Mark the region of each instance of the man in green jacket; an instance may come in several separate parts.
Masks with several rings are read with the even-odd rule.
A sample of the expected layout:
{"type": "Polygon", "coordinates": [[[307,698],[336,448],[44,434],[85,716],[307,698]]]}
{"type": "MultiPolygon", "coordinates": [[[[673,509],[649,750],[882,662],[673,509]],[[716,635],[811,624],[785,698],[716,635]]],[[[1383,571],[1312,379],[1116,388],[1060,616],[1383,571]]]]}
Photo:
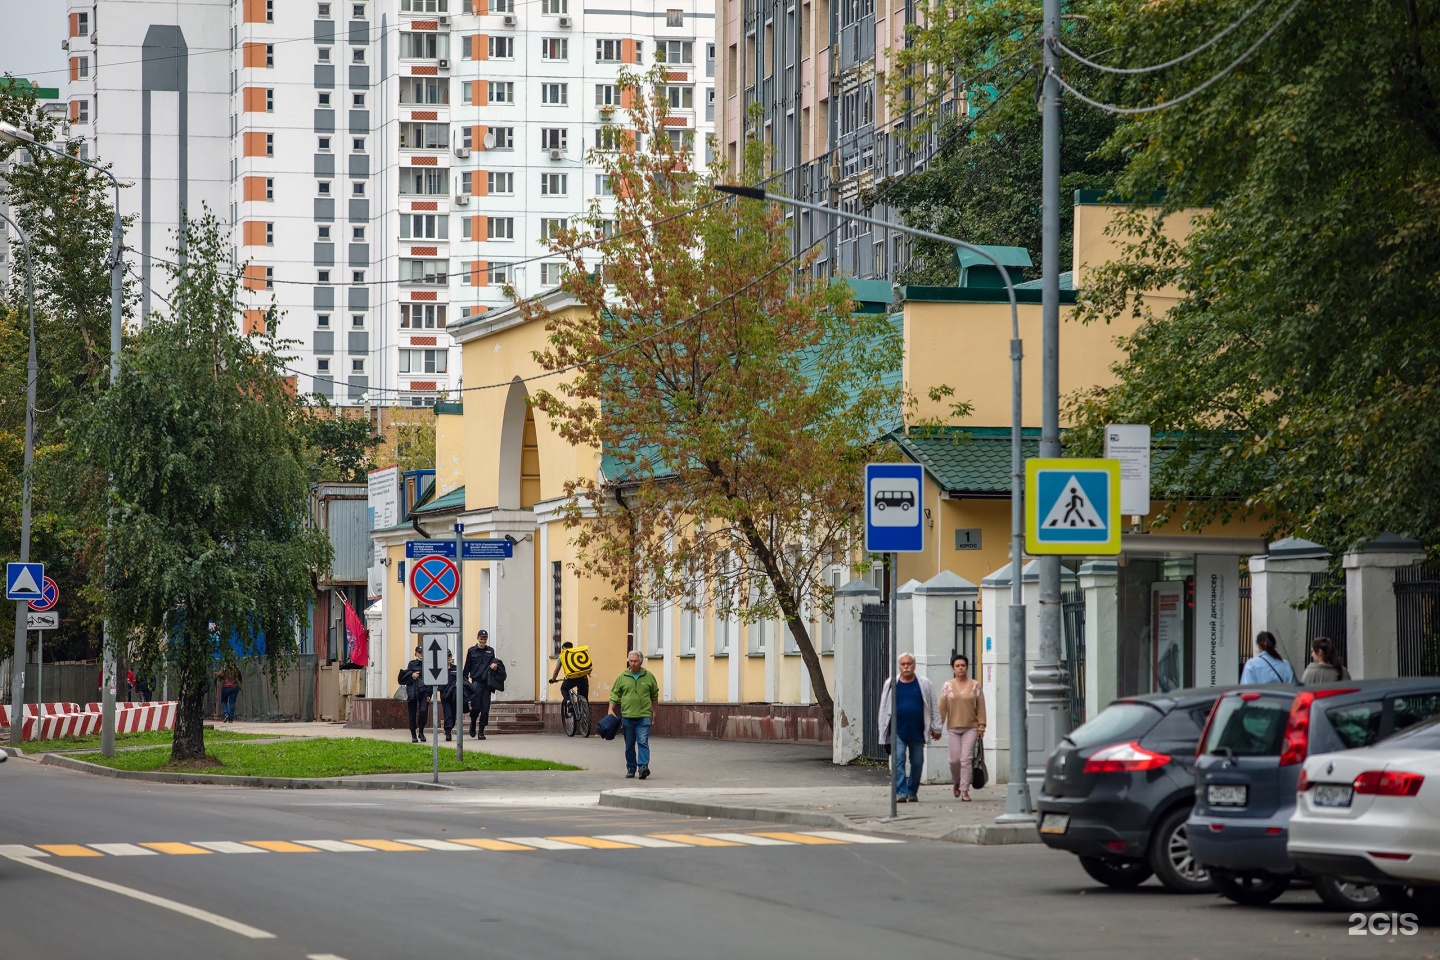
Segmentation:
{"type": "Polygon", "coordinates": [[[640,652],[631,650],[627,658],[627,670],[618,677],[612,686],[609,712],[621,718],[625,745],[626,777],[633,778],[637,776],[645,780],[650,774],[649,761],[650,757],[649,740],[654,704],[659,698],[658,682],[653,673],[643,667],[643,658],[640,652]]]}

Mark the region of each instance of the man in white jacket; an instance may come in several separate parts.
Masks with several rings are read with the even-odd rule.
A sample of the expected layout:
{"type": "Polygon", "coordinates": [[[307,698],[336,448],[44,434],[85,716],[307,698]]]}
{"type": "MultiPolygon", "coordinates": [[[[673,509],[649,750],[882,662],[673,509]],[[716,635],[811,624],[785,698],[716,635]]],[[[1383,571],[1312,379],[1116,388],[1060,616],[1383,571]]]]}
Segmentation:
{"type": "Polygon", "coordinates": [[[927,731],[931,739],[939,739],[944,731],[933,686],[928,678],[916,676],[916,659],[908,652],[898,658],[899,676],[898,685],[887,679],[882,692],[879,714],[880,739],[889,754],[893,744],[898,746],[895,768],[897,802],[918,802],[918,789],[923,773],[925,739],[927,731]],[[896,694],[896,723],[894,740],[891,735],[892,691],[896,694]]]}

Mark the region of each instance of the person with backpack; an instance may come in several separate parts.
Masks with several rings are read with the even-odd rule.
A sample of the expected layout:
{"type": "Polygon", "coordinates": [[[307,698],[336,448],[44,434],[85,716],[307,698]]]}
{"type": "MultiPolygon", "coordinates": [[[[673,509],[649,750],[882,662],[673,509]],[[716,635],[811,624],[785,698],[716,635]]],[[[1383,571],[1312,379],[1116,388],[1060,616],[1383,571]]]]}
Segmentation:
{"type": "Polygon", "coordinates": [[[1311,643],[1312,662],[1307,665],[1302,675],[1301,682],[1306,686],[1331,682],[1351,680],[1350,675],[1335,650],[1333,641],[1326,637],[1316,637],[1311,643]]]}
{"type": "Polygon", "coordinates": [[[1241,685],[1272,683],[1296,684],[1297,680],[1292,666],[1276,652],[1277,641],[1272,632],[1262,631],[1257,634],[1255,642],[1260,652],[1245,663],[1240,680],[1241,685]]]}

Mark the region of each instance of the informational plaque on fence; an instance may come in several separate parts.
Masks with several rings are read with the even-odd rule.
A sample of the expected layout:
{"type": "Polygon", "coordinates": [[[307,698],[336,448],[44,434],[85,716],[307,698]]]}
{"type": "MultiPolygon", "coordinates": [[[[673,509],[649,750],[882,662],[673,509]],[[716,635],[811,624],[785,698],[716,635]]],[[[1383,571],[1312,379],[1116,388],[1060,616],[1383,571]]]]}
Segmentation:
{"type": "Polygon", "coordinates": [[[1195,561],[1194,617],[1195,631],[1195,660],[1194,685],[1199,687],[1237,684],[1239,677],[1239,556],[1199,555],[1195,561]]]}

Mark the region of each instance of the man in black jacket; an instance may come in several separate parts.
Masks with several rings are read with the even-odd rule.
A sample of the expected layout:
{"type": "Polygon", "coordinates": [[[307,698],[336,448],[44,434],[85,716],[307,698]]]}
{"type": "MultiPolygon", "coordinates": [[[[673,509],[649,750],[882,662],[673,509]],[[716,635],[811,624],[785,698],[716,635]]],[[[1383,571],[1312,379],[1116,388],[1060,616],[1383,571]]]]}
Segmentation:
{"type": "Polygon", "coordinates": [[[409,728],[412,742],[426,742],[424,730],[428,720],[428,712],[430,689],[424,684],[423,673],[424,667],[422,649],[418,645],[415,649],[415,656],[407,665],[399,671],[397,682],[406,687],[409,728]]]}
{"type": "Polygon", "coordinates": [[[506,674],[504,665],[488,642],[488,631],[482,629],[478,631],[475,645],[467,650],[463,672],[469,698],[470,735],[476,739],[486,739],[484,731],[487,724],[492,696],[495,691],[503,691],[506,674]]]}
{"type": "Polygon", "coordinates": [[[452,741],[456,717],[455,700],[457,676],[457,668],[453,652],[447,652],[448,663],[447,682],[440,690],[440,697],[442,708],[442,717],[446,741],[452,741]]]}

